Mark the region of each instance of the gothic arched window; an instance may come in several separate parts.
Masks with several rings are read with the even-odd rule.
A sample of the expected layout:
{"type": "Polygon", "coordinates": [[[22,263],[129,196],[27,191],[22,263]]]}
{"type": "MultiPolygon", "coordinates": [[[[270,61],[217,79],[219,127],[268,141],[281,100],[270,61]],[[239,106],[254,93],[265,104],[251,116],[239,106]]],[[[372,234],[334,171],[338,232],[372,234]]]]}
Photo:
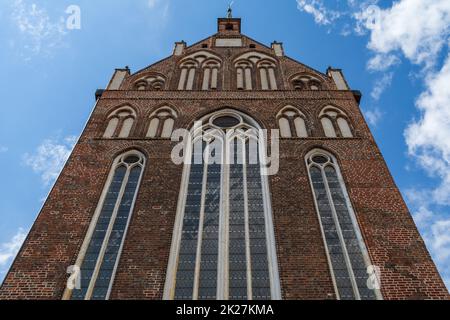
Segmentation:
{"type": "Polygon", "coordinates": [[[281,110],[277,116],[278,124],[279,122],[280,133],[282,138],[290,138],[294,137],[303,138],[308,138],[308,131],[306,125],[306,118],[303,113],[302,113],[296,108],[292,106],[287,106],[281,110]]]}
{"type": "Polygon", "coordinates": [[[258,64],[258,69],[260,73],[261,89],[264,90],[277,90],[277,84],[275,72],[276,67],[275,63],[269,60],[264,60],[258,64]]]}
{"type": "Polygon", "coordinates": [[[181,73],[179,83],[178,90],[193,90],[196,73],[198,66],[197,62],[193,60],[188,60],[181,65],[181,73]]]}
{"type": "Polygon", "coordinates": [[[108,120],[108,125],[104,133],[103,138],[125,138],[129,137],[135,121],[136,117],[136,112],[130,107],[121,107],[109,115],[108,120]]]}
{"type": "Polygon", "coordinates": [[[236,70],[237,82],[237,90],[252,90],[254,81],[253,79],[257,79],[259,76],[260,82],[258,87],[262,90],[277,90],[278,88],[276,77],[276,68],[277,64],[275,59],[265,54],[253,51],[241,55],[236,59],[234,61],[234,65],[236,70]],[[259,73],[258,77],[253,74],[255,70],[259,73]]]}
{"type": "Polygon", "coordinates": [[[195,90],[198,76],[198,70],[203,70],[202,81],[202,90],[218,89],[218,76],[221,65],[221,59],[217,56],[208,51],[200,51],[189,55],[182,60],[180,64],[181,73],[179,81],[178,90],[195,90]]]}
{"type": "Polygon", "coordinates": [[[150,116],[150,120],[148,130],[146,136],[148,138],[170,138],[172,135],[176,118],[177,118],[177,114],[172,108],[168,107],[162,107],[156,111],[150,116]]]}
{"type": "Polygon", "coordinates": [[[265,154],[264,143],[258,141],[259,127],[255,121],[248,116],[230,109],[218,112],[203,118],[201,127],[196,127],[192,133],[193,139],[185,158],[192,160],[185,164],[184,178],[175,226],[164,295],[165,299],[186,299],[203,300],[210,299],[255,300],[281,299],[268,181],[262,173],[263,167],[258,156],[265,154]]]}
{"type": "Polygon", "coordinates": [[[114,282],[115,272],[119,263],[121,250],[125,239],[129,223],[137,196],[146,160],[143,154],[137,151],[129,151],[117,158],[114,162],[98,206],[95,212],[87,234],[75,264],[81,269],[81,289],[75,289],[70,292],[66,292],[66,298],[74,300],[107,300],[114,282]]]}
{"type": "Polygon", "coordinates": [[[295,90],[321,90],[322,88],[322,81],[317,77],[313,76],[309,74],[298,74],[291,77],[291,81],[292,87],[295,90]]]}
{"type": "Polygon", "coordinates": [[[334,137],[352,138],[353,134],[349,124],[347,115],[339,109],[332,106],[328,106],[323,109],[320,115],[320,119],[326,137],[336,138],[334,137]]]}
{"type": "Polygon", "coordinates": [[[240,61],[240,62],[236,64],[237,80],[237,89],[240,90],[252,90],[253,88],[253,66],[251,62],[247,61],[240,61]]]}
{"type": "Polygon", "coordinates": [[[338,299],[347,300],[367,300],[382,299],[379,290],[370,290],[367,283],[369,277],[367,270],[371,263],[353,210],[336,159],[330,154],[322,150],[314,150],[307,155],[306,160],[313,192],[330,268],[338,299]]]}
{"type": "Polygon", "coordinates": [[[147,76],[136,81],[134,85],[135,89],[140,91],[147,90],[155,91],[159,91],[164,89],[166,80],[163,76],[157,74],[153,74],[151,75],[147,75],[147,76]]]}
{"type": "Polygon", "coordinates": [[[217,89],[218,85],[218,77],[220,66],[220,62],[214,59],[211,59],[203,63],[203,73],[202,90],[213,90],[217,89]]]}

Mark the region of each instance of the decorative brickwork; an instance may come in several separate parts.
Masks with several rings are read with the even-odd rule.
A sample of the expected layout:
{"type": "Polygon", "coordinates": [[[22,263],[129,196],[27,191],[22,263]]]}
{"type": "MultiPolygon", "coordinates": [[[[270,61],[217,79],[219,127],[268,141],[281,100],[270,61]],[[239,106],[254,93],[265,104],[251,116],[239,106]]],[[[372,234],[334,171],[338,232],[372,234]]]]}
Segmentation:
{"type": "Polygon", "coordinates": [[[264,129],[278,129],[277,115],[286,105],[294,106],[305,116],[309,138],[282,138],[280,149],[280,172],[269,178],[280,279],[283,299],[336,299],[335,293],[305,161],[306,154],[314,148],[322,148],[332,153],[337,159],[372,263],[381,268],[381,292],[384,299],[449,299],[449,294],[444,285],[365,121],[352,90],[339,90],[332,77],[314,70],[286,56],[277,56],[274,50],[240,34],[240,19],[219,19],[219,33],[182,50],[182,55],[174,55],[132,75],[126,70],[121,70],[125,76],[118,90],[107,89],[98,101],[91,117],[62,173],[58,179],[0,290],[0,299],[62,299],[68,277],[65,269],[75,263],[114,160],[120,154],[130,149],[140,150],[148,158],[142,182],[124,245],[110,299],[162,299],[179,196],[183,167],[171,163],[171,152],[176,143],[162,138],[151,139],[146,137],[152,113],[166,105],[176,111],[175,128],[190,128],[196,120],[209,113],[224,108],[233,108],[252,116],[264,129]],[[270,56],[276,63],[275,75],[278,91],[261,91],[259,74],[254,70],[254,90],[237,90],[237,78],[234,60],[250,50],[270,56]],[[222,59],[217,89],[202,91],[202,73],[197,71],[192,91],[177,91],[181,74],[179,63],[185,57],[199,50],[209,51],[222,59]],[[329,105],[337,107],[347,115],[354,138],[326,138],[319,118],[322,108],[329,105]],[[128,138],[103,139],[108,123],[108,117],[115,109],[125,105],[135,108],[136,118],[128,138]],[[299,74],[308,74],[321,81],[319,90],[295,90],[291,81],[299,74]],[[162,80],[157,89],[137,90],[138,83],[148,75],[159,75],[162,80]],[[218,37],[242,38],[242,47],[214,47],[218,37]]]}

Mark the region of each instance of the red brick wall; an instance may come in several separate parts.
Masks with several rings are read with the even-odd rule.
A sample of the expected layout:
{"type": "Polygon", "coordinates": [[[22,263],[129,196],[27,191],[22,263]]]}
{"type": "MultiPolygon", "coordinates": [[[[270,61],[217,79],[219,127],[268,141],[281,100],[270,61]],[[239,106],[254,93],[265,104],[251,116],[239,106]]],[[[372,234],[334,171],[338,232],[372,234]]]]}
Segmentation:
{"type": "MultiPolygon", "coordinates": [[[[164,104],[172,105],[179,113],[175,128],[189,128],[197,118],[227,106],[251,115],[267,129],[277,129],[276,115],[284,106],[291,104],[298,107],[306,116],[313,137],[305,139],[282,139],[279,174],[270,178],[276,243],[283,299],[333,299],[335,296],[305,163],[304,156],[313,148],[320,147],[332,152],[338,160],[372,262],[382,268],[382,293],[385,299],[449,299],[449,295],[431,259],[351,92],[338,91],[330,78],[286,57],[278,59],[279,91],[271,92],[258,91],[246,92],[231,91],[236,84],[232,60],[247,49],[230,49],[222,48],[214,51],[224,59],[221,88],[219,92],[133,91],[133,82],[147,72],[160,72],[168,78],[168,89],[177,89],[179,71],[176,66],[181,57],[171,57],[127,78],[119,91],[106,91],[98,103],[88,124],[50,195],[0,290],[0,299],[62,299],[67,278],[66,267],[74,264],[100,197],[114,158],[127,149],[137,148],[147,154],[148,160],[111,295],[112,299],[162,299],[182,172],[182,167],[173,164],[170,157],[172,147],[176,144],[166,140],[144,139],[148,116],[164,104]],[[318,117],[321,110],[327,104],[334,104],[348,114],[356,137],[351,139],[325,139],[318,117]],[[137,122],[129,139],[102,139],[108,114],[117,107],[127,103],[137,110],[137,122]],[[289,78],[296,73],[306,71],[323,79],[323,91],[290,91],[289,78]]],[[[259,51],[272,55],[272,50],[244,37],[244,45],[255,44],[259,51]]],[[[200,42],[185,51],[190,52],[200,49],[203,43],[214,44],[213,38],[200,42]]]]}

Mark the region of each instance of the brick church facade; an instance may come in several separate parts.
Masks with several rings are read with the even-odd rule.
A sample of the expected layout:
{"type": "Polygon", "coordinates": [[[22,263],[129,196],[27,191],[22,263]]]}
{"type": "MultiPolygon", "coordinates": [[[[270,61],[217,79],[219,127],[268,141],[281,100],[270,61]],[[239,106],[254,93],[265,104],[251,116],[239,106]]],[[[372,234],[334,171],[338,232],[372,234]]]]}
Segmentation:
{"type": "MultiPolygon", "coordinates": [[[[241,34],[241,20],[230,17],[218,19],[218,33],[191,46],[178,41],[171,56],[134,74],[127,68],[116,70],[106,90],[98,92],[96,105],[80,138],[0,289],[0,299],[170,299],[449,299],[449,294],[432,260],[359,108],[360,93],[349,88],[341,70],[329,68],[324,74],[286,56],[281,43],[275,42],[269,47],[241,34]],[[279,170],[270,176],[262,173],[261,157],[256,164],[242,163],[227,164],[207,163],[175,164],[171,152],[179,142],[171,140],[172,132],[179,129],[201,132],[205,137],[213,131],[266,129],[271,142],[271,130],[279,130],[279,170]],[[69,266],[78,266],[70,271],[81,281],[72,289],[67,288],[69,266]]],[[[220,149],[219,156],[226,157],[231,150],[239,150],[238,140],[233,140],[230,148],[220,149]]],[[[245,142],[243,151],[230,154],[248,159],[252,153],[245,142]]],[[[200,155],[208,143],[221,140],[215,136],[200,141],[200,155]]],[[[193,143],[185,158],[198,154],[193,143]]],[[[259,145],[255,153],[261,156],[263,149],[259,145]]]]}

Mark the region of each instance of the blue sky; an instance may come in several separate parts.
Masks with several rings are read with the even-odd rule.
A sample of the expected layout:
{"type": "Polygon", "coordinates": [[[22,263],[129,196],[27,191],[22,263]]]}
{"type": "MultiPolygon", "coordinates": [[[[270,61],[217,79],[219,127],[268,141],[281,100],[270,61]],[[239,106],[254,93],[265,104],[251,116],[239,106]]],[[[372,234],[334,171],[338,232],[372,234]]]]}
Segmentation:
{"type": "MultiPolygon", "coordinates": [[[[97,88],[104,88],[115,68],[127,66],[136,71],[171,54],[175,41],[183,40],[191,44],[216,32],[216,18],[225,15],[229,0],[209,0],[100,0],[92,1],[0,0],[0,90],[2,105],[0,109],[0,166],[4,169],[0,185],[0,277],[1,282],[24,238],[35,219],[52,185],[89,116],[94,103],[94,93],[97,88]],[[81,30],[66,29],[67,8],[76,4],[81,10],[81,30]]],[[[395,179],[406,199],[422,234],[445,281],[450,287],[450,92],[449,88],[450,78],[450,2],[446,0],[399,0],[395,2],[371,0],[338,0],[333,2],[320,0],[289,0],[283,1],[237,0],[234,4],[234,15],[243,18],[243,33],[266,44],[275,40],[283,42],[287,55],[323,72],[330,66],[343,69],[350,86],[363,92],[362,108],[395,179]]]]}

